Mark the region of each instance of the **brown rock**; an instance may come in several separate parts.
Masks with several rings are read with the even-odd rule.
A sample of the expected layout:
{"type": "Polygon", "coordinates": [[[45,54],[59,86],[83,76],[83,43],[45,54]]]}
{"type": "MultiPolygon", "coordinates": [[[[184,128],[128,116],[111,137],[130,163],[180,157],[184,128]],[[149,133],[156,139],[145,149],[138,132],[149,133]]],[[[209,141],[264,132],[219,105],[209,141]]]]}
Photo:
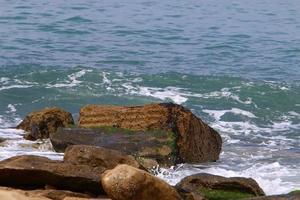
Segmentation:
{"type": "Polygon", "coordinates": [[[181,198],[174,188],[162,180],[142,170],[134,168],[130,166],[126,165],[118,165],[117,167],[111,170],[107,170],[103,175],[101,179],[102,186],[109,197],[115,200],[151,200],[155,199],[164,200],[177,200],[181,199],[181,198]]]}
{"type": "Polygon", "coordinates": [[[0,188],[0,199],[3,200],[50,200],[52,199],[40,196],[33,196],[27,192],[26,191],[16,190],[5,188],[0,188]]]}
{"type": "Polygon", "coordinates": [[[167,166],[174,165],[176,160],[176,148],[174,148],[176,142],[173,133],[162,131],[156,131],[158,130],[143,132],[139,131],[135,132],[118,128],[95,128],[91,129],[83,128],[61,128],[55,133],[50,135],[50,139],[53,147],[55,150],[60,152],[65,150],[65,148],[71,145],[81,144],[82,145],[88,145],[102,147],[117,150],[126,154],[133,155],[145,168],[151,168],[159,164],[162,166],[167,166]]]}
{"type": "Polygon", "coordinates": [[[100,147],[91,146],[83,145],[74,145],[68,147],[65,152],[64,158],[64,162],[66,163],[70,163],[76,165],[80,164],[81,165],[86,165],[90,166],[95,167],[101,166],[106,168],[107,169],[112,169],[115,167],[119,164],[126,164],[132,166],[136,168],[143,168],[135,159],[133,156],[127,155],[122,153],[118,151],[108,149],[100,147]]]}
{"type": "Polygon", "coordinates": [[[47,185],[50,185],[56,188],[64,190],[69,190],[77,192],[88,192],[94,194],[99,194],[104,193],[102,189],[99,185],[100,176],[106,168],[99,166],[95,167],[91,167],[87,165],[74,165],[70,163],[64,163],[60,161],[54,161],[44,157],[34,156],[17,156],[1,161],[0,164],[0,185],[5,186],[17,188],[38,189],[43,188],[47,185]]]}
{"type": "Polygon", "coordinates": [[[111,127],[117,127],[136,131],[157,130],[161,130],[173,132],[176,138],[176,143],[178,152],[177,155],[177,163],[184,162],[197,162],[216,161],[219,157],[222,143],[220,135],[213,129],[199,119],[190,111],[179,105],[168,103],[161,104],[152,104],[141,106],[123,107],[125,106],[112,106],[90,105],[83,107],[80,112],[79,126],[87,128],[108,126],[111,127]]]}
{"type": "Polygon", "coordinates": [[[27,199],[34,200],[32,199],[40,200],[45,199],[62,200],[66,198],[66,197],[87,198],[93,198],[90,196],[85,194],[72,192],[71,191],[61,190],[23,190],[10,188],[4,187],[0,187],[0,199],[6,200],[10,199],[17,200],[22,200],[27,199]]]}
{"type": "Polygon", "coordinates": [[[30,114],[26,116],[24,120],[17,126],[17,129],[22,129],[28,132],[25,136],[25,139],[33,140],[40,139],[48,138],[50,134],[56,132],[56,130],[60,127],[66,127],[66,126],[74,124],[74,122],[71,113],[65,111],[59,108],[53,107],[55,108],[46,108],[42,110],[30,113],[30,114]]]}
{"type": "Polygon", "coordinates": [[[201,190],[202,188],[209,189],[216,189],[228,191],[237,191],[251,194],[257,196],[261,196],[265,195],[263,191],[259,186],[255,180],[250,178],[235,177],[229,178],[209,174],[202,173],[189,176],[181,180],[176,186],[177,189],[182,191],[195,192],[201,190]]]}

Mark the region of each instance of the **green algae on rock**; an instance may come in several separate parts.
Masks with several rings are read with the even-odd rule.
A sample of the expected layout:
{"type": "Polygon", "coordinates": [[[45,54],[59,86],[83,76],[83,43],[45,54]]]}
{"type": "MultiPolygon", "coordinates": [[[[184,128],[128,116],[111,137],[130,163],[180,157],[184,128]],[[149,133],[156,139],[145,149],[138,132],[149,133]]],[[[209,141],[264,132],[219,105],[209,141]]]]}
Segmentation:
{"type": "Polygon", "coordinates": [[[117,150],[127,154],[132,155],[139,161],[147,161],[152,160],[152,162],[143,162],[146,168],[151,168],[158,164],[162,166],[170,166],[176,164],[177,149],[175,145],[176,143],[174,134],[170,132],[153,130],[155,131],[129,131],[125,129],[117,128],[106,128],[95,127],[91,129],[87,128],[60,128],[57,132],[50,135],[50,139],[54,149],[59,152],[64,152],[67,147],[71,145],[89,145],[112,149],[113,150],[117,150]]]}

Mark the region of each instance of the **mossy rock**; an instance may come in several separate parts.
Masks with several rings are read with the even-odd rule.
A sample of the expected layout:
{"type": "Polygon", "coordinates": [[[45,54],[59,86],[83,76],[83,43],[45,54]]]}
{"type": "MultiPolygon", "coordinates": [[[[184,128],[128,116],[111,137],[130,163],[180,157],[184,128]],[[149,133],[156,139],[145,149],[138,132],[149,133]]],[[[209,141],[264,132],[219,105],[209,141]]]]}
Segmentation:
{"type": "Polygon", "coordinates": [[[176,140],[176,134],[170,131],[158,130],[137,131],[116,127],[101,126],[90,128],[73,128],[74,126],[67,128],[60,128],[55,134],[51,134],[50,137],[51,142],[54,149],[59,152],[63,152],[70,145],[86,145],[97,146],[117,150],[130,155],[133,155],[137,159],[145,162],[147,167],[153,163],[157,166],[157,162],[160,166],[167,167],[177,164],[178,150],[176,140]]]}
{"type": "Polygon", "coordinates": [[[296,190],[292,191],[289,193],[287,194],[300,194],[300,190],[296,190]]]}
{"type": "Polygon", "coordinates": [[[212,189],[208,189],[202,188],[204,189],[199,189],[199,191],[203,196],[209,200],[233,200],[244,199],[252,197],[255,195],[251,194],[238,191],[230,191],[222,190],[212,189]]]}

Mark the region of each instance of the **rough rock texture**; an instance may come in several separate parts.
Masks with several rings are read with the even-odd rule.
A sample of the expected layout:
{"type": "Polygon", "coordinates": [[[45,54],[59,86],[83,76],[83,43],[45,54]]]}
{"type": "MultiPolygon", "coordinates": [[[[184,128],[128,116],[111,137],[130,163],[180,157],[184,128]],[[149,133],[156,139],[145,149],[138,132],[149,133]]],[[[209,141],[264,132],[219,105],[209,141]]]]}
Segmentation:
{"type": "Polygon", "coordinates": [[[17,126],[17,129],[22,129],[29,133],[25,134],[25,139],[32,140],[48,138],[50,134],[56,132],[56,130],[60,127],[66,127],[66,126],[74,124],[74,122],[71,113],[65,111],[59,108],[53,107],[55,108],[46,108],[42,110],[30,113],[30,114],[26,116],[24,120],[17,126]]]}
{"type": "Polygon", "coordinates": [[[118,165],[119,164],[126,164],[132,166],[136,168],[143,168],[135,159],[133,156],[127,155],[122,153],[118,151],[108,149],[100,147],[89,146],[85,145],[74,145],[68,147],[65,152],[64,158],[64,162],[66,163],[70,163],[76,165],[80,164],[81,165],[86,165],[95,167],[100,166],[102,166],[108,169],[112,169],[118,165]]]}
{"type": "Polygon", "coordinates": [[[156,199],[163,200],[177,200],[181,199],[181,198],[175,189],[162,180],[144,171],[122,164],[124,165],[119,165],[115,168],[111,170],[107,170],[102,176],[101,181],[103,187],[108,196],[115,200],[152,200],[156,199]]]}
{"type": "Polygon", "coordinates": [[[162,166],[169,166],[175,164],[176,152],[176,148],[174,148],[176,142],[174,137],[172,133],[160,131],[136,132],[131,131],[122,129],[110,128],[85,129],[71,128],[61,128],[55,133],[50,135],[50,139],[53,146],[55,150],[60,152],[64,150],[67,146],[77,144],[89,145],[107,148],[117,150],[130,155],[134,155],[139,162],[146,168],[151,168],[159,164],[162,166]]]}
{"type": "Polygon", "coordinates": [[[1,161],[0,164],[0,185],[5,186],[17,188],[36,189],[44,188],[47,185],[53,186],[57,188],[65,190],[69,190],[79,192],[88,192],[94,194],[99,194],[104,192],[99,184],[100,176],[104,171],[105,169],[103,166],[93,167],[86,165],[75,165],[68,163],[64,163],[60,161],[54,161],[44,157],[34,156],[17,156],[1,161]]]}
{"type": "Polygon", "coordinates": [[[250,178],[235,177],[229,178],[209,174],[201,173],[200,174],[192,175],[185,178],[180,181],[176,186],[177,190],[192,192],[197,191],[201,191],[201,189],[213,189],[227,191],[236,191],[251,194],[257,196],[261,196],[265,195],[263,191],[259,186],[255,180],[250,178]]]}
{"type": "Polygon", "coordinates": [[[87,128],[92,127],[104,127],[102,126],[117,127],[136,131],[155,130],[163,130],[175,133],[178,149],[178,154],[177,162],[195,162],[216,161],[219,157],[222,143],[220,135],[213,129],[199,119],[190,111],[179,105],[168,103],[164,103],[162,104],[152,104],[141,106],[123,107],[125,106],[112,106],[88,105],[82,108],[80,112],[79,126],[87,128]]]}
{"type": "Polygon", "coordinates": [[[178,194],[179,193],[183,200],[207,200],[203,195],[198,192],[190,192],[182,190],[177,190],[178,194]]]}
{"type": "MultiPolygon", "coordinates": [[[[0,187],[0,199],[3,200],[55,200],[76,199],[81,200],[79,199],[85,200],[92,199],[94,200],[95,198],[89,195],[81,193],[77,193],[69,191],[63,190],[46,189],[32,190],[24,190],[16,189],[5,187],[0,187]]],[[[96,198],[100,200],[108,200],[110,199],[104,197],[102,198],[98,197],[96,198]]]]}

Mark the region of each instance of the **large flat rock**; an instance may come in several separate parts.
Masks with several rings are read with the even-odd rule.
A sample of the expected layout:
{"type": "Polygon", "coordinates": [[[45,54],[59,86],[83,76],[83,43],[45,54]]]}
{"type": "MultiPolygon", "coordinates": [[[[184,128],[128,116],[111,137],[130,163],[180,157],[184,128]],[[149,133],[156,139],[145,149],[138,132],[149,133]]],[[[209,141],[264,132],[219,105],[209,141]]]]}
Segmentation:
{"type": "Polygon", "coordinates": [[[9,187],[20,188],[34,189],[43,188],[48,185],[50,185],[56,188],[74,191],[79,192],[89,192],[95,194],[99,194],[104,193],[99,182],[101,174],[105,171],[106,168],[99,166],[95,167],[91,167],[87,165],[74,165],[70,163],[63,163],[65,162],[51,160],[47,158],[38,156],[17,156],[1,161],[0,164],[0,185],[9,187]]]}

